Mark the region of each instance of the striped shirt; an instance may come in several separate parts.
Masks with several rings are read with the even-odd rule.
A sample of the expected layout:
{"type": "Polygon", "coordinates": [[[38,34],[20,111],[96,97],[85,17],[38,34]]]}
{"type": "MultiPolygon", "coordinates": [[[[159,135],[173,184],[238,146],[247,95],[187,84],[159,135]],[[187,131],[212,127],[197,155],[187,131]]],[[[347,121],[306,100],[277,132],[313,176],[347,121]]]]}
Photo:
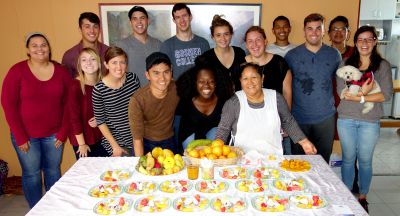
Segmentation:
{"type": "MultiPolygon", "coordinates": [[[[132,149],[133,147],[133,138],[131,134],[128,116],[128,106],[130,98],[137,89],[139,89],[140,85],[137,75],[127,71],[125,83],[118,89],[113,89],[108,87],[101,81],[94,86],[93,93],[93,104],[94,114],[97,124],[97,125],[106,124],[114,138],[121,147],[132,149]]],[[[109,154],[112,155],[112,148],[107,139],[103,137],[102,144],[109,154]]]]}

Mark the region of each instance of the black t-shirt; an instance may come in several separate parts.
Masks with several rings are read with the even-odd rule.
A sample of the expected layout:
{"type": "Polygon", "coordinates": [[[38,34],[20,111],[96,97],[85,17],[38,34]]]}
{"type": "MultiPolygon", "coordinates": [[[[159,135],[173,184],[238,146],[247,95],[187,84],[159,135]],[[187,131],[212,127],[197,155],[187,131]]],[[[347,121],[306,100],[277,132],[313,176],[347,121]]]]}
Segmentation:
{"type": "Polygon", "coordinates": [[[259,70],[264,74],[264,78],[263,87],[268,89],[272,89],[282,94],[283,90],[283,82],[287,73],[289,69],[288,65],[284,59],[284,58],[278,55],[273,55],[273,58],[265,65],[260,66],[259,70]]]}
{"type": "Polygon", "coordinates": [[[217,127],[220,121],[222,110],[224,104],[223,100],[218,99],[216,106],[213,111],[210,115],[206,115],[202,113],[196,108],[191,99],[189,100],[181,100],[179,104],[178,108],[181,112],[182,117],[181,118],[179,130],[179,142],[181,145],[183,141],[192,134],[195,133],[195,139],[205,139],[208,131],[213,127],[217,127]]]}

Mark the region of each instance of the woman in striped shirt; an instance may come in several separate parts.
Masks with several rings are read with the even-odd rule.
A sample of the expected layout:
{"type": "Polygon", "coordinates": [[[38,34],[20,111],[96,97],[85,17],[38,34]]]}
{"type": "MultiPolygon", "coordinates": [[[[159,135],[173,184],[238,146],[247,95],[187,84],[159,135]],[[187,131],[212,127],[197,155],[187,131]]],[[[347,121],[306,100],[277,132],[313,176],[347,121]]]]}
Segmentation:
{"type": "Polygon", "coordinates": [[[103,135],[102,144],[107,151],[112,156],[122,156],[124,155],[131,156],[133,151],[133,139],[130,130],[128,114],[128,106],[130,98],[137,89],[139,89],[140,85],[137,75],[131,72],[126,72],[127,66],[127,55],[121,48],[115,47],[111,47],[106,51],[105,58],[105,64],[106,70],[101,81],[95,85],[93,92],[93,103],[94,115],[98,126],[103,135]]]}

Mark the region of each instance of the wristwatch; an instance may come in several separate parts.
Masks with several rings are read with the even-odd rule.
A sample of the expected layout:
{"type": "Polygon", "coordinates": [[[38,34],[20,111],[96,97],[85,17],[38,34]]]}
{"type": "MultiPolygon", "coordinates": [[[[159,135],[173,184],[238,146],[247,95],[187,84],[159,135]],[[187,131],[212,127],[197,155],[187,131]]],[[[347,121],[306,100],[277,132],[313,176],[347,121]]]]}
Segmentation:
{"type": "Polygon", "coordinates": [[[363,96],[361,96],[360,104],[361,102],[361,104],[365,103],[365,97],[363,96]]]}

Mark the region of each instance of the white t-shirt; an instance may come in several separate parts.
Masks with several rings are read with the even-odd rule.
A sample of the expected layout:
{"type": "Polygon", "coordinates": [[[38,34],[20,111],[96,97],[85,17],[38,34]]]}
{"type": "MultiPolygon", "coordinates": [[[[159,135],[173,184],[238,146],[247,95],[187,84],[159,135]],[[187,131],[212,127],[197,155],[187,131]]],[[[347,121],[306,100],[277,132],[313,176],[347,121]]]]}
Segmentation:
{"type": "Polygon", "coordinates": [[[288,46],[279,46],[274,43],[267,45],[266,51],[270,53],[279,55],[283,57],[285,56],[288,51],[296,47],[298,45],[290,44],[286,45],[288,46]]]}

